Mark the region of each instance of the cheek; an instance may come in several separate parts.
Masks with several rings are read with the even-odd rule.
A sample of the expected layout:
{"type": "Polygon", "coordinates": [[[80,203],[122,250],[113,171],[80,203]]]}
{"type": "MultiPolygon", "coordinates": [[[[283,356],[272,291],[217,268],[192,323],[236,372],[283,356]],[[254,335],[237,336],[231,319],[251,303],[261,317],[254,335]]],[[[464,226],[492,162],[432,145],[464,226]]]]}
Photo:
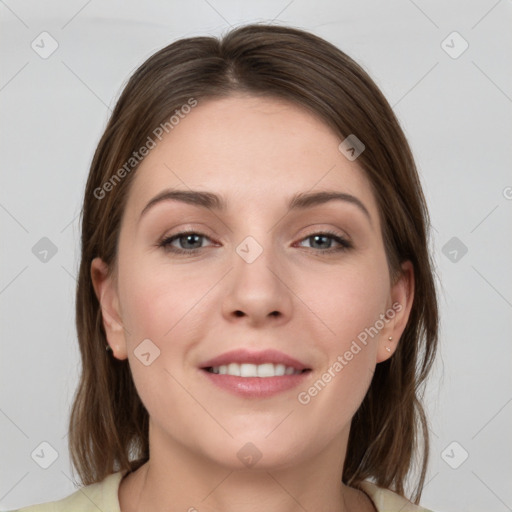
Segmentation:
{"type": "Polygon", "coordinates": [[[159,265],[141,262],[141,264],[126,266],[122,277],[124,285],[121,292],[125,325],[131,334],[132,344],[138,337],[154,339],[158,345],[166,340],[183,320],[189,321],[196,315],[195,307],[211,285],[208,280],[196,273],[189,272],[178,266],[174,268],[166,265],[159,265]]]}
{"type": "Polygon", "coordinates": [[[383,324],[380,315],[385,313],[389,289],[385,265],[376,265],[374,260],[372,264],[334,269],[327,275],[315,273],[314,286],[303,287],[300,293],[301,298],[308,304],[319,320],[317,333],[318,347],[324,355],[322,367],[311,387],[302,390],[297,398],[301,405],[311,407],[311,411],[318,411],[318,417],[322,417],[321,411],[330,410],[334,430],[345,424],[356,411],[363,399],[370,384],[375,368],[377,350],[383,324]]]}
{"type": "MultiPolygon", "coordinates": [[[[178,268],[172,269],[168,266],[149,263],[140,260],[137,265],[135,261],[126,262],[124,267],[120,267],[120,275],[123,319],[127,332],[128,357],[134,382],[141,399],[151,416],[164,423],[169,421],[169,411],[191,408],[190,399],[178,383],[183,381],[182,365],[189,345],[186,340],[195,335],[191,326],[200,311],[200,307],[194,307],[208,289],[203,278],[200,286],[197,278],[178,268]],[[145,360],[143,354],[149,354],[145,360]]],[[[187,432],[180,432],[184,436],[187,432]]]]}
{"type": "Polygon", "coordinates": [[[299,280],[301,289],[298,294],[306,305],[311,309],[330,335],[324,338],[328,341],[328,345],[342,349],[360,333],[373,326],[385,310],[390,290],[385,266],[377,264],[374,260],[365,265],[359,262],[353,265],[343,265],[331,267],[330,271],[320,273],[312,270],[310,276],[304,275],[299,280]]]}

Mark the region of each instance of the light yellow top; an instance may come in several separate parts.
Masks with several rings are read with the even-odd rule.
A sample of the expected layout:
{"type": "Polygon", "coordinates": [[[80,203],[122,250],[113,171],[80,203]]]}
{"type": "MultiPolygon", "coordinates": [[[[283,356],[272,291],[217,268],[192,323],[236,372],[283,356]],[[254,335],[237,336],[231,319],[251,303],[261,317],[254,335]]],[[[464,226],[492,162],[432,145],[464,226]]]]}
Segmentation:
{"type": "MultiPolygon", "coordinates": [[[[125,472],[119,471],[108,476],[103,481],[80,488],[72,494],[60,500],[25,507],[13,512],[121,512],[118,496],[119,485],[125,472]]],[[[414,505],[404,498],[389,490],[381,488],[368,481],[363,481],[360,488],[371,498],[378,512],[432,512],[424,508],[414,505]]]]}

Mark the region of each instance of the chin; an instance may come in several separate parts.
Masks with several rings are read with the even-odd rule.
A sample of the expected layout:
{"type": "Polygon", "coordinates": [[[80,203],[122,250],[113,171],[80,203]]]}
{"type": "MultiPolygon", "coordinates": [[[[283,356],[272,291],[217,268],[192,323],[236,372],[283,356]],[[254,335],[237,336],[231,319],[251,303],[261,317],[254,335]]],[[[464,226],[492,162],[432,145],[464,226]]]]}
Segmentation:
{"type": "Polygon", "coordinates": [[[292,441],[289,436],[281,436],[272,434],[267,438],[267,432],[249,433],[224,441],[222,451],[217,450],[221,443],[208,447],[208,453],[211,459],[230,470],[238,471],[242,469],[255,470],[278,470],[288,468],[298,464],[300,459],[304,458],[304,448],[307,444],[305,439],[302,443],[298,439],[292,441]]]}

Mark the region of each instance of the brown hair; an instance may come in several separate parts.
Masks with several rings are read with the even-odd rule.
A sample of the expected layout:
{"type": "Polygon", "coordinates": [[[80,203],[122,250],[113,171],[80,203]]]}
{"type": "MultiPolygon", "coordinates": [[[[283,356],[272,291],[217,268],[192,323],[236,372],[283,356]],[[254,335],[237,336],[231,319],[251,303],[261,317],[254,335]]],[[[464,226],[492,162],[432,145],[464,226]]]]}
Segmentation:
{"type": "Polygon", "coordinates": [[[412,153],[391,107],[367,73],[347,55],[330,43],[308,32],[293,28],[261,24],[253,24],[236,28],[219,39],[212,37],[195,37],[178,40],[154,54],[135,71],[121,94],[94,155],[86,187],[82,215],[82,246],[76,301],[76,321],[82,364],[82,372],[71,413],[69,427],[69,444],[72,461],[84,485],[98,482],[114,471],[136,469],[149,459],[148,414],[136,391],[127,360],[116,360],[107,351],[100,307],[91,282],[91,260],[99,255],[112,271],[115,267],[118,236],[128,190],[137,166],[127,170],[125,165],[158,127],[192,98],[197,100],[227,96],[236,92],[280,98],[304,107],[319,117],[343,138],[354,133],[366,146],[356,161],[369,179],[378,204],[391,280],[400,275],[400,263],[409,259],[414,266],[415,294],[409,319],[396,351],[390,359],[377,365],[369,390],[352,421],[347,453],[343,471],[343,482],[355,487],[366,478],[403,495],[406,478],[413,467],[414,456],[419,453],[419,475],[413,500],[419,502],[425,478],[429,448],[427,423],[420,400],[426,377],[433,363],[438,338],[438,313],[433,267],[428,248],[429,217],[412,153]]]}

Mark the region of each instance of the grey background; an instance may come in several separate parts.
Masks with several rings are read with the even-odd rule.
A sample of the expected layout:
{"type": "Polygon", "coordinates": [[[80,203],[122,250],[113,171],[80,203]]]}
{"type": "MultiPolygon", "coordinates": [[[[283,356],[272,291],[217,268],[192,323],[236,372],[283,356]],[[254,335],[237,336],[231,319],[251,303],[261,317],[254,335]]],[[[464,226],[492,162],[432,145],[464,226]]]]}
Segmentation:
{"type": "Polygon", "coordinates": [[[432,458],[422,504],[436,511],[512,511],[512,384],[512,271],[512,206],[511,139],[512,89],[510,63],[512,54],[512,1],[366,1],[296,0],[245,2],[230,0],[192,0],[188,2],[83,1],[0,1],[1,30],[0,129],[2,184],[0,191],[1,254],[0,277],[1,350],[0,443],[0,508],[4,510],[64,497],[75,490],[67,450],[66,429],[70,404],[77,381],[79,361],[74,324],[74,290],[79,256],[78,217],[83,190],[92,154],[126,78],[152,53],[180,37],[221,33],[231,26],[254,21],[270,21],[305,28],[331,41],[360,63],[371,75],[395,109],[415,154],[435,228],[431,242],[438,270],[442,324],[440,356],[425,397],[432,424],[432,458]],[[39,35],[46,30],[59,45],[55,52],[43,59],[30,45],[39,45],[39,52],[51,50],[49,37],[39,35]],[[40,466],[51,462],[52,448],[59,456],[46,470],[40,466]],[[459,56],[466,40],[469,47],[459,56]]]}

